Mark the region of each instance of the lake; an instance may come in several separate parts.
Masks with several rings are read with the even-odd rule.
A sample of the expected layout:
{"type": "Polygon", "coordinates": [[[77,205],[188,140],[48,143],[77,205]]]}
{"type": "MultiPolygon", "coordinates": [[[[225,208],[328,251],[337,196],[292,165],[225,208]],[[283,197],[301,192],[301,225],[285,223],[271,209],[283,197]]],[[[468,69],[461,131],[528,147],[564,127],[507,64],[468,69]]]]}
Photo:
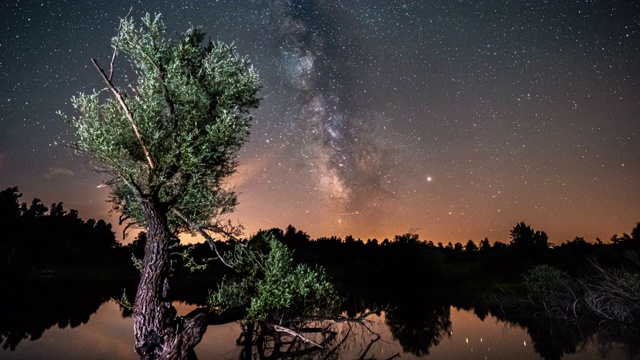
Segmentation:
{"type": "MultiPolygon", "coordinates": [[[[566,334],[545,333],[544,329],[531,329],[497,318],[489,313],[449,306],[440,306],[421,311],[399,313],[392,310],[369,316],[366,328],[361,326],[353,327],[348,337],[331,358],[344,359],[388,359],[392,358],[411,359],[427,358],[432,359],[590,359],[602,358],[613,359],[630,359],[637,355],[637,348],[632,348],[595,334],[586,336],[571,344],[554,345],[554,339],[564,339],[566,334]]],[[[0,355],[1,359],[139,359],[133,350],[133,325],[131,316],[123,316],[123,310],[114,300],[105,300],[89,313],[81,316],[62,314],[57,318],[48,310],[40,315],[54,320],[20,328],[21,324],[10,321],[16,329],[3,325],[0,334],[3,345],[0,355]]],[[[242,330],[237,322],[218,325],[211,325],[195,351],[199,359],[242,359],[242,347],[235,344],[242,330]]],[[[178,301],[175,305],[180,314],[185,314],[195,306],[178,301]]],[[[346,334],[346,324],[335,324],[338,336],[346,334]]],[[[312,353],[304,358],[324,358],[324,354],[312,353]]],[[[11,308],[3,311],[11,313],[11,308]]]]}

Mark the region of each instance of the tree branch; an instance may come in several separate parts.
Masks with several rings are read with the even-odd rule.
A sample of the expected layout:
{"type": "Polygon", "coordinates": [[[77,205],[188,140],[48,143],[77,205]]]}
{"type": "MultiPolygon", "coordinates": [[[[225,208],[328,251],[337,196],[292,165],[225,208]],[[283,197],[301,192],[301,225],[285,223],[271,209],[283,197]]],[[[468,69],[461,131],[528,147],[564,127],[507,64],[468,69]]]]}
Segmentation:
{"type": "Polygon", "coordinates": [[[92,62],[101,75],[103,79],[116,98],[120,104],[124,111],[126,116],[130,122],[135,133],[139,143],[143,150],[151,170],[155,170],[155,167],[150,157],[150,155],[144,143],[136,125],[132,115],[129,109],[121,95],[104,72],[102,68],[98,64],[96,59],[92,58],[92,62]]]}
{"type": "Polygon", "coordinates": [[[203,228],[189,219],[177,209],[174,207],[172,207],[171,210],[174,214],[181,218],[188,226],[195,230],[203,236],[206,240],[210,247],[216,254],[222,263],[229,268],[234,268],[230,264],[226,262],[218,250],[213,239],[210,235],[203,230],[203,228]]]}
{"type": "Polygon", "coordinates": [[[118,37],[116,37],[116,42],[114,45],[114,49],[110,63],[110,73],[108,79],[111,83],[113,77],[114,71],[114,63],[117,55],[117,51],[120,33],[124,20],[128,18],[131,13],[132,9],[132,6],[129,11],[125,17],[120,19],[120,23],[118,29],[118,37]]]}
{"type": "Polygon", "coordinates": [[[164,70],[160,70],[157,65],[155,69],[158,69],[159,75],[158,74],[159,79],[159,83],[162,91],[163,92],[163,96],[168,107],[169,117],[170,122],[173,130],[175,130],[177,125],[176,120],[175,108],[173,102],[170,97],[167,87],[165,83],[165,74],[164,70]]]}
{"type": "Polygon", "coordinates": [[[307,343],[309,343],[319,348],[323,348],[323,346],[312,340],[293,330],[282,326],[276,325],[272,325],[272,327],[275,331],[279,332],[283,332],[298,338],[307,343]]]}
{"type": "Polygon", "coordinates": [[[240,235],[241,231],[238,227],[234,228],[231,224],[231,222],[229,222],[229,227],[231,227],[230,231],[225,230],[224,225],[212,224],[202,226],[203,229],[210,230],[216,233],[221,234],[234,241],[239,242],[239,240],[236,236],[236,235],[240,235]]]}
{"type": "Polygon", "coordinates": [[[355,323],[364,324],[366,318],[372,315],[376,314],[381,311],[389,311],[389,305],[379,308],[377,307],[369,311],[365,312],[354,318],[350,317],[341,316],[309,316],[294,318],[290,320],[296,322],[311,321],[327,321],[333,323],[355,323]]]}

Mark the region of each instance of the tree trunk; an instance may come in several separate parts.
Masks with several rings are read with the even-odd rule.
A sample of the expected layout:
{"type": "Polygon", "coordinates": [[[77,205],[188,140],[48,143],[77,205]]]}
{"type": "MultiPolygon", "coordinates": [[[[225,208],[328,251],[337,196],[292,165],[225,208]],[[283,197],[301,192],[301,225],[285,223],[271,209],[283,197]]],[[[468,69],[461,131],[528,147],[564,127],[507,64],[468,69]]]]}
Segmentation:
{"type": "Polygon", "coordinates": [[[170,266],[169,244],[171,239],[171,234],[167,226],[166,212],[155,198],[144,198],[141,203],[147,222],[147,236],[141,274],[133,309],[135,349],[142,359],[184,359],[193,354],[193,349],[200,341],[206,329],[206,312],[202,309],[197,309],[184,317],[176,318],[176,311],[167,297],[169,288],[170,266]]]}

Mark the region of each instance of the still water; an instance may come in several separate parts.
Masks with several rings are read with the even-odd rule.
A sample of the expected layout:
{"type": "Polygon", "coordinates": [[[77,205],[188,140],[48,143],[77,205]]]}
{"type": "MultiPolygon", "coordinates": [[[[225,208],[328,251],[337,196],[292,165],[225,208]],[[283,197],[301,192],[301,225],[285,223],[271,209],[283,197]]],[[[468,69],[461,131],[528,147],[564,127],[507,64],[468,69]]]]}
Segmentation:
{"type": "MultiPolygon", "coordinates": [[[[626,359],[635,357],[624,345],[609,342],[605,344],[594,335],[586,337],[563,352],[546,353],[524,327],[500,320],[490,314],[477,314],[472,310],[461,309],[451,306],[430,314],[433,324],[425,322],[413,327],[394,318],[395,314],[382,312],[368,317],[367,326],[355,328],[333,358],[344,359],[388,359],[392,358],[409,359],[529,359],[555,358],[560,359],[626,359]]],[[[8,348],[0,350],[0,359],[138,359],[133,350],[132,317],[123,317],[121,308],[113,301],[105,301],[89,317],[74,323],[58,323],[50,326],[40,335],[24,333],[13,349],[8,348]]],[[[209,327],[202,341],[196,348],[198,359],[241,359],[242,348],[235,343],[241,332],[240,325],[236,322],[209,327]]],[[[186,314],[193,306],[182,303],[176,303],[179,314],[186,314]]],[[[343,325],[338,324],[338,332],[345,333],[343,325]]]]}

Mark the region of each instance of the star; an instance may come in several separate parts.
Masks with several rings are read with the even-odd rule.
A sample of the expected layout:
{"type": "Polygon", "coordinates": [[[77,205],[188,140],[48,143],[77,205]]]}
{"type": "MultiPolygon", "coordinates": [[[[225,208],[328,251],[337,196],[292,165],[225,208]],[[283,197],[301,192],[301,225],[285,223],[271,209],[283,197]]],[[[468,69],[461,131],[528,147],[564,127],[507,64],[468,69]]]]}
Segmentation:
{"type": "MultiPolygon", "coordinates": [[[[260,1],[217,2],[206,7],[194,2],[176,8],[174,1],[162,0],[149,4],[136,4],[131,16],[138,19],[147,12],[161,12],[170,34],[182,32],[192,24],[201,25],[211,39],[236,44],[239,53],[247,56],[262,78],[261,106],[254,110],[251,137],[238,155],[239,172],[226,181],[238,194],[239,205],[231,216],[243,224],[248,235],[262,228],[295,226],[314,237],[351,235],[361,238],[393,238],[399,229],[424,228],[421,236],[445,243],[494,236],[489,240],[507,242],[512,222],[524,220],[547,233],[551,242],[559,243],[581,236],[591,240],[628,232],[639,220],[640,146],[638,87],[640,75],[635,59],[640,59],[640,3],[631,1],[522,3],[493,0],[468,6],[454,2],[406,1],[402,2],[260,1]],[[440,217],[462,198],[464,210],[440,217]],[[363,216],[342,216],[338,227],[334,215],[357,212],[363,216]],[[484,224],[497,224],[487,235],[484,224]]],[[[91,57],[108,64],[112,51],[110,42],[120,18],[130,10],[130,1],[114,0],[106,17],[102,5],[92,2],[2,3],[0,15],[4,21],[0,39],[0,187],[18,186],[26,199],[37,197],[48,203],[62,201],[85,218],[103,218],[118,227],[116,215],[109,217],[108,189],[95,189],[106,180],[92,171],[88,159],[66,147],[73,138],[69,126],[54,113],[74,114],[69,99],[79,92],[103,87],[90,62],[91,57]]],[[[134,77],[124,55],[116,58],[114,83],[125,88],[134,77]]]]}

